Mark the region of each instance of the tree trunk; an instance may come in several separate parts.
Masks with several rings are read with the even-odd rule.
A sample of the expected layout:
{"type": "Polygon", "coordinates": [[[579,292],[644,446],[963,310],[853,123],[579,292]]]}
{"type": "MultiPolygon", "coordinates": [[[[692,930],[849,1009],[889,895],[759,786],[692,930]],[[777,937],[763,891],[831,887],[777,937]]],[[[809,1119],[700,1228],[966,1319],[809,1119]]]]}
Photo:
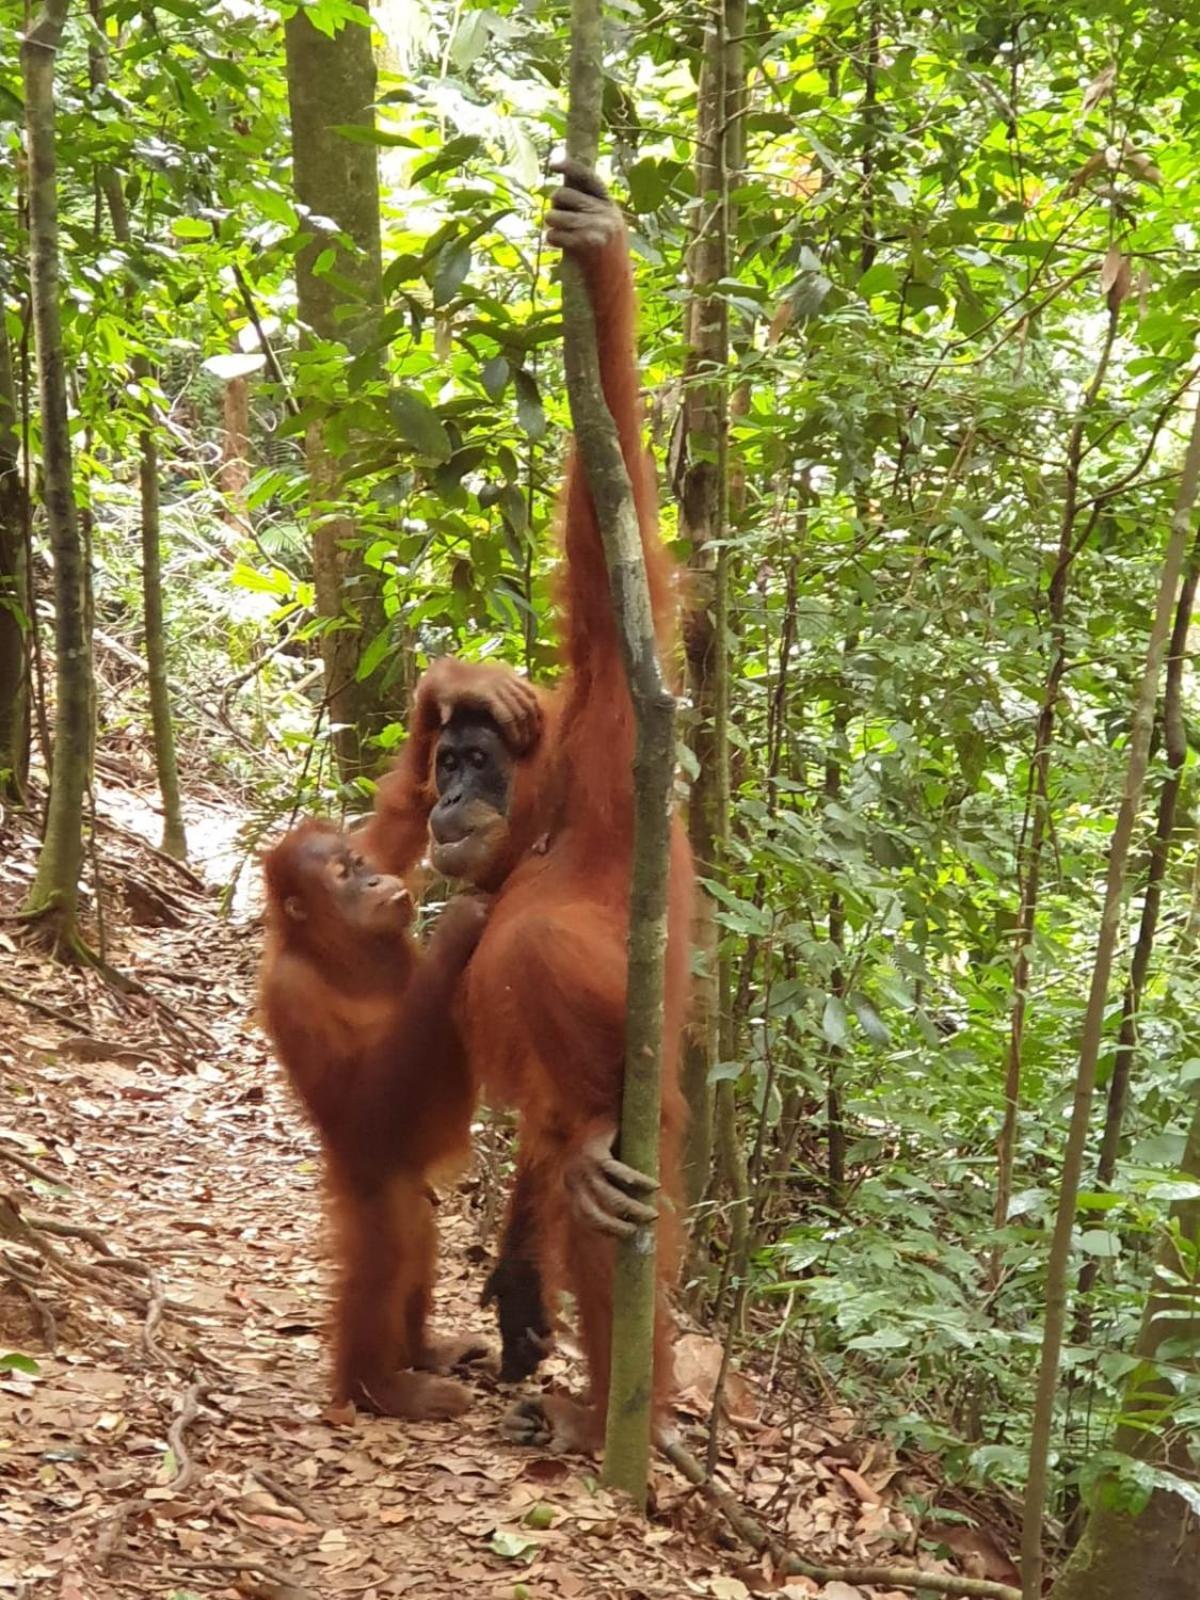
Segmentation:
{"type": "MultiPolygon", "coordinates": [[[[186,860],[187,852],[167,669],[162,593],[159,464],[157,441],[150,417],[138,433],[142,563],[143,618],[153,745],[163,816],[162,851],[179,860],[186,860]]],[[[99,178],[108,206],[115,239],[128,248],[132,235],[126,199],[117,174],[109,169],[99,178]]],[[[151,365],[147,356],[139,351],[131,360],[130,372],[140,391],[139,403],[148,413],[153,409],[150,394],[151,365]]],[[[137,318],[132,281],[125,292],[131,322],[137,318]]],[[[96,56],[94,71],[107,76],[106,57],[96,56]]]]}
{"type": "Polygon", "coordinates": [[[83,850],[82,826],[83,800],[88,787],[92,696],[91,640],[86,627],[84,562],[74,497],[64,360],[59,309],[58,214],[56,175],[54,69],[69,0],[47,0],[20,48],[25,90],[30,194],[31,279],[39,386],[44,493],[50,546],[54,562],[56,667],[55,736],[45,834],[27,909],[38,914],[57,949],[77,948],[76,909],[83,850]]]}
{"type": "Polygon", "coordinates": [[[1090,1127],[1091,1108],[1108,1000],[1108,991],[1125,893],[1126,862],[1145,784],[1158,686],[1185,559],[1192,516],[1200,483],[1200,404],[1198,400],[1172,517],[1142,674],[1132,709],[1125,782],[1112,836],[1092,974],[1082,1026],[1071,1117],[1063,1158],[1061,1184],[1046,1274],[1044,1327],[1031,1435],[1022,1536],[1022,1584],[1025,1600],[1040,1600],[1042,1589],[1042,1519],[1049,1478],[1049,1459],[1067,1308],[1067,1285],[1083,1160],[1090,1127]]]}
{"type": "MultiPolygon", "coordinates": [[[[618,434],[602,389],[592,305],[581,268],[569,258],[563,262],[563,315],[565,372],[576,445],[601,534],[624,670],[635,716],[634,821],[628,932],[628,973],[625,1052],[619,1143],[621,1159],[652,1177],[658,1177],[661,1139],[661,1075],[672,790],[675,763],[674,700],[663,678],[636,505],[618,434]]],[[[614,1265],[611,1370],[604,1457],[604,1480],[626,1491],[641,1509],[646,1505],[649,1472],[657,1287],[655,1226],[652,1222],[618,1243],[614,1265]]],[[[597,158],[604,81],[600,0],[572,0],[567,154],[591,167],[597,158]]]]}
{"type": "MultiPolygon", "coordinates": [[[[303,212],[335,220],[353,248],[339,246],[328,232],[313,230],[297,258],[297,291],[301,317],[311,338],[359,347],[374,328],[383,300],[377,158],[375,144],[351,141],[334,130],[346,124],[373,130],[376,71],[369,26],[350,22],[330,37],[317,30],[302,9],[286,20],[285,34],[295,193],[303,212]],[[353,284],[359,317],[347,320],[336,315],[346,309],[346,296],[313,270],[319,257],[333,248],[338,277],[353,284]]],[[[364,565],[352,517],[327,514],[323,508],[340,497],[339,471],[326,446],[324,426],[318,419],[306,429],[313,520],[313,562],[318,614],[330,624],[321,635],[327,705],[339,770],[345,781],[365,769],[364,738],[389,720],[381,672],[361,684],[356,675],[364,646],[383,622],[376,575],[364,565]]]]}
{"type": "MultiPolygon", "coordinates": [[[[186,860],[187,852],[167,669],[163,611],[160,539],[159,462],[156,439],[150,426],[139,432],[142,539],[142,574],[146,656],[155,759],[163,812],[162,851],[178,860],[186,860]]],[[[143,360],[135,362],[137,377],[145,376],[143,360]]]]}
{"type": "Polygon", "coordinates": [[[6,321],[0,307],[0,797],[18,804],[23,801],[28,770],[30,742],[30,654],[27,633],[27,565],[25,551],[26,494],[21,474],[15,381],[6,321]]]}
{"type": "MultiPolygon", "coordinates": [[[[715,288],[724,275],[727,250],[725,194],[723,17],[719,0],[706,17],[697,106],[696,190],[700,201],[687,259],[690,288],[681,426],[680,535],[689,542],[690,596],[682,622],[687,671],[695,719],[689,740],[698,767],[689,798],[688,829],[699,876],[714,878],[723,867],[728,823],[727,664],[727,587],[725,565],[717,550],[725,525],[728,492],[725,447],[728,319],[726,302],[715,288]]],[[[720,1058],[720,1014],[728,998],[720,982],[717,929],[712,898],[701,889],[696,898],[693,944],[704,960],[695,982],[695,1005],[683,1055],[683,1087],[690,1113],[683,1156],[688,1204],[699,1202],[709,1182],[713,1133],[713,1071],[720,1058]]]]}
{"type": "MultiPolygon", "coordinates": [[[[1124,993],[1117,1049],[1109,1085],[1104,1126],[1096,1174],[1096,1189],[1108,1189],[1115,1174],[1138,1039],[1138,1018],[1155,946],[1164,880],[1174,835],[1177,806],[1187,754],[1187,731],[1183,700],[1183,681],[1190,627],[1200,567],[1200,542],[1194,544],[1189,566],[1182,583],[1168,655],[1162,714],[1167,770],[1159,798],[1155,831],[1151,844],[1139,929],[1124,993]]],[[[1091,1336],[1090,1302],[1086,1298],[1096,1278],[1099,1262],[1090,1256],[1080,1271],[1077,1288],[1080,1303],[1075,1328],[1075,1343],[1088,1343],[1091,1336]]]]}
{"type": "MultiPolygon", "coordinates": [[[[1098,517],[1100,502],[1095,502],[1082,538],[1075,531],[1080,508],[1079,481],[1086,441],[1086,425],[1100,393],[1112,355],[1118,327],[1119,304],[1110,308],[1106,335],[1090,382],[1077,409],[1065,453],[1066,483],[1056,562],[1047,590],[1052,656],[1037,722],[1028,789],[1025,832],[1018,853],[1019,902],[1014,943],[1014,970],[1004,1093],[1004,1113],[997,1148],[997,1178],[993,1222],[998,1230],[1006,1225],[1013,1187],[1018,1115],[1020,1107],[1024,1034],[1031,969],[1032,948],[1039,906],[1042,860],[1050,813],[1049,778],[1061,685],[1069,663],[1064,621],[1070,571],[1098,517]]],[[[995,1282],[999,1269],[999,1251],[993,1253],[991,1276],[995,1282]]]]}
{"type": "Polygon", "coordinates": [[[225,382],[222,398],[221,460],[217,476],[218,486],[226,502],[223,512],[224,521],[238,534],[245,535],[250,526],[246,505],[246,493],[250,478],[250,438],[249,379],[239,375],[225,382]]]}
{"type": "MultiPolygon", "coordinates": [[[[1143,1364],[1129,1380],[1124,1407],[1125,1420],[1114,1437],[1114,1449],[1169,1472],[1177,1470],[1194,1493],[1195,1474],[1185,1430],[1163,1426],[1162,1411],[1169,1415],[1179,1387],[1156,1367],[1162,1348],[1168,1368],[1177,1370],[1182,1362],[1193,1375],[1199,1370],[1196,1356],[1182,1354],[1189,1346],[1194,1353],[1200,1334],[1200,1300],[1194,1261],[1200,1246],[1200,1198],[1179,1201],[1170,1212],[1177,1235],[1167,1238],[1156,1260],[1155,1277],[1135,1349],[1143,1364]],[[1138,1413],[1150,1413],[1139,1427],[1138,1413]]],[[[1093,1509],[1081,1541],[1053,1589],[1051,1600],[1196,1600],[1200,1592],[1200,1520],[1181,1495],[1159,1487],[1138,1516],[1100,1503],[1093,1509]]],[[[1183,1173],[1200,1180],[1200,1105],[1198,1101],[1181,1167],[1183,1173]]]]}

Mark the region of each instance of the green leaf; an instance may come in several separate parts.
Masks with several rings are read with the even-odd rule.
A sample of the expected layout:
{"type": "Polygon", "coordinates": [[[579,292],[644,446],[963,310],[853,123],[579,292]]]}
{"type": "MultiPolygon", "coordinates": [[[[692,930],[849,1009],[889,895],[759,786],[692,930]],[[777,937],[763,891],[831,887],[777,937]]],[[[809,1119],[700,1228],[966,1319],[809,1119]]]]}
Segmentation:
{"type": "Polygon", "coordinates": [[[847,1341],[846,1348],[858,1350],[884,1352],[909,1348],[911,1341],[909,1336],[898,1328],[880,1328],[869,1334],[860,1335],[847,1341]]]}
{"type": "Polygon", "coordinates": [[[14,1371],[33,1375],[38,1373],[39,1369],[37,1361],[31,1357],[17,1352],[0,1352],[0,1372],[7,1371],[14,1371]]]}
{"type": "Polygon", "coordinates": [[[355,673],[356,681],[363,682],[372,675],[393,647],[392,629],[389,624],[379,631],[361,654],[355,673]]]}
{"type": "Polygon", "coordinates": [[[869,1000],[861,994],[854,993],[848,998],[863,1032],[872,1044],[881,1047],[887,1046],[890,1042],[890,1032],[869,1000]]]}
{"type": "Polygon", "coordinates": [[[459,72],[466,73],[487,47],[490,37],[490,13],[480,10],[469,12],[461,17],[450,46],[450,58],[459,72]]]}
{"type": "Polygon", "coordinates": [[[542,1548],[538,1541],[509,1530],[498,1529],[494,1532],[490,1541],[490,1547],[496,1555],[509,1560],[528,1562],[542,1548]]]}
{"type": "Polygon", "coordinates": [[[461,135],[449,141],[437,154],[415,166],[411,175],[411,183],[416,186],[439,172],[463,165],[482,148],[482,140],[476,135],[461,135]]]}
{"type": "Polygon", "coordinates": [[[236,587],[249,591],[285,596],[290,592],[291,580],[288,574],[280,568],[273,568],[267,575],[241,562],[237,562],[230,575],[230,582],[236,587]]]}
{"type": "Polygon", "coordinates": [[[442,249],[438,254],[432,277],[432,287],[435,306],[443,306],[453,298],[470,271],[472,256],[470,248],[460,241],[455,241],[442,249]]]}
{"type": "Polygon", "coordinates": [[[387,147],[419,148],[417,141],[406,135],[390,130],[371,125],[351,124],[338,124],[332,126],[332,131],[349,142],[387,147]]]}
{"type": "Polygon", "coordinates": [[[448,461],[453,453],[453,446],[444,426],[430,405],[412,389],[398,388],[388,394],[388,407],[392,420],[403,439],[420,455],[436,461],[448,461]]]}
{"type": "Polygon", "coordinates": [[[497,355],[485,363],[480,373],[480,381],[490,399],[498,401],[506,388],[510,374],[510,368],[507,359],[501,355],[497,355]]]}
{"type": "Polygon", "coordinates": [[[1114,1259],[1120,1255],[1120,1242],[1117,1235],[1104,1230],[1086,1230],[1079,1236],[1079,1246],[1085,1253],[1098,1258],[1114,1259]]]}
{"type": "Polygon", "coordinates": [[[517,412],[518,422],[524,433],[535,442],[543,437],[546,431],[546,419],[536,380],[524,369],[517,369],[513,375],[517,398],[517,412]]]}
{"type": "Polygon", "coordinates": [[[862,298],[869,298],[874,295],[898,290],[900,280],[896,268],[889,264],[880,262],[873,266],[859,278],[857,288],[862,298]]]}
{"type": "Polygon", "coordinates": [[[845,1005],[839,997],[831,994],[827,998],[822,1017],[821,1027],[823,1035],[829,1044],[836,1047],[844,1047],[848,1041],[848,1019],[845,1005]]]}

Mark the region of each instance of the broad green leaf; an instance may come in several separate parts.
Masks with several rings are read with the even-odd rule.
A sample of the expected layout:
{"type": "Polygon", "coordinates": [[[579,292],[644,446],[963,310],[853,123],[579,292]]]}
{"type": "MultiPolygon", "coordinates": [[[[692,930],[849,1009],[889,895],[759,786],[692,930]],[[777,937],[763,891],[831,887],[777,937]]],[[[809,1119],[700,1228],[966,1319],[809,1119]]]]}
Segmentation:
{"type": "Polygon", "coordinates": [[[453,447],[443,424],[429,404],[413,389],[401,388],[391,391],[388,397],[388,407],[392,420],[402,439],[421,455],[436,461],[447,461],[453,453],[453,447]]]}
{"type": "Polygon", "coordinates": [[[546,434],[546,419],[537,383],[533,376],[524,369],[518,369],[512,374],[517,396],[517,411],[518,421],[522,429],[531,440],[538,441],[546,434]]]}

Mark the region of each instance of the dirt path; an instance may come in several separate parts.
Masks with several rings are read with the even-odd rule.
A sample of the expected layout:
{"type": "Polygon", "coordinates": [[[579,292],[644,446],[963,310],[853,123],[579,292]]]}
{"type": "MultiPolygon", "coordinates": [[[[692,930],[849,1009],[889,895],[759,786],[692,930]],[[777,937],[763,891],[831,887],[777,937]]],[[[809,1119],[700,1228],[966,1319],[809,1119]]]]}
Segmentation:
{"type": "MultiPolygon", "coordinates": [[[[251,1020],[258,929],[221,920],[216,904],[124,836],[108,842],[110,958],[145,982],[163,1004],[117,997],[93,976],[66,972],[23,949],[0,925],[0,979],[20,1000],[0,999],[0,1351],[28,1352],[37,1370],[0,1370],[0,1594],[98,1600],[119,1596],[251,1595],[286,1600],[331,1596],[502,1597],[506,1600],[675,1600],[688,1593],[735,1600],[752,1592],[815,1593],[815,1584],[773,1584],[729,1540],[708,1509],[665,1465],[657,1476],[658,1514],[647,1524],[623,1511],[582,1461],[546,1458],[505,1444],[496,1423],[513,1396],[484,1372],[473,1379],[474,1408],[459,1422],[420,1425],[326,1416],[327,1374],[321,1329],[327,1301],[314,1144],[293,1110],[251,1020]],[[90,1238],[45,1228],[23,1237],[20,1216],[96,1231],[90,1238]],[[30,1000],[70,1015],[73,1028],[30,1008],[30,1000]]],[[[902,1526],[881,1504],[865,1504],[823,1454],[838,1439],[828,1431],[788,1457],[794,1490],[773,1460],[778,1428],[737,1449],[760,1498],[792,1497],[815,1555],[864,1554],[875,1537],[892,1546],[902,1526]]],[[[446,1328],[493,1332],[476,1299],[485,1271],[471,1199],[480,1200],[478,1177],[442,1206],[443,1260],[436,1316],[446,1328]]],[[[32,867],[33,841],[0,823],[0,907],[14,906],[32,867]]],[[[575,1380],[568,1342],[546,1368],[547,1381],[575,1380]]],[[[865,1591],[833,1585],[828,1600],[857,1600],[865,1591]]]]}

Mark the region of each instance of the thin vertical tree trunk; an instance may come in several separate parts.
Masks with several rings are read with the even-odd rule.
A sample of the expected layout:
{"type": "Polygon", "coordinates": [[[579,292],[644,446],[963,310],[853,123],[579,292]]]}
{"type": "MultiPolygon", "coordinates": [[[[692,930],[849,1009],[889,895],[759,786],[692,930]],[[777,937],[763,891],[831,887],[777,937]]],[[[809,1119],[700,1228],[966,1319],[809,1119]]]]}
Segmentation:
{"type": "Polygon", "coordinates": [[[250,432],[249,379],[243,375],[225,381],[222,397],[221,459],[217,476],[218,486],[226,502],[223,512],[224,521],[236,532],[244,534],[249,530],[249,519],[246,507],[246,493],[250,479],[250,432]]]}
{"type": "MultiPolygon", "coordinates": [[[[728,557],[724,545],[729,513],[729,309],[718,284],[728,275],[731,228],[730,183],[740,164],[744,63],[745,0],[716,0],[706,15],[698,101],[696,184],[700,200],[688,261],[692,292],[688,308],[686,386],[682,432],[683,470],[679,488],[681,531],[691,544],[692,598],[682,624],[688,673],[696,718],[692,739],[698,770],[689,805],[689,832],[700,875],[720,879],[727,859],[730,803],[728,724],[728,557]]],[[[711,1073],[717,1062],[734,1059],[737,1035],[730,1007],[731,973],[727,956],[721,955],[712,900],[703,891],[697,898],[695,945],[706,957],[698,1009],[684,1051],[684,1089],[691,1117],[684,1163],[690,1201],[704,1194],[715,1149],[715,1191],[730,1201],[730,1252],[726,1263],[741,1256],[747,1233],[747,1174],[738,1121],[735,1082],[724,1075],[713,1092],[711,1073]]]]}
{"type": "MultiPolygon", "coordinates": [[[[845,1053],[842,1045],[829,1039],[823,1052],[826,1081],[827,1194],[830,1207],[840,1211],[845,1198],[845,1162],[846,1140],[842,1104],[841,1068],[845,1053]]],[[[848,759],[849,708],[842,699],[835,708],[824,778],[824,795],[830,803],[839,802],[841,794],[843,766],[848,759]]],[[[842,897],[836,886],[829,895],[827,929],[831,947],[838,954],[829,978],[829,996],[843,1003],[846,990],[844,962],[845,942],[845,913],[842,897]]],[[[856,636],[849,636],[844,643],[843,658],[854,648],[856,636]]],[[[840,693],[843,697],[847,689],[844,671],[839,675],[840,693]]]]}
{"type": "MultiPolygon", "coordinates": [[[[727,666],[727,581],[718,546],[724,531],[728,485],[723,479],[728,339],[728,306],[716,287],[725,274],[727,250],[725,198],[723,0],[717,0],[706,16],[697,105],[696,220],[687,258],[690,296],[686,311],[687,341],[681,426],[682,476],[678,484],[681,536],[688,541],[691,591],[682,624],[686,663],[695,719],[690,741],[697,768],[689,799],[688,827],[698,875],[715,879],[724,865],[728,818],[727,666]]],[[[690,1113],[683,1158],[687,1201],[696,1205],[708,1187],[713,1147],[713,1070],[720,1059],[722,1010],[729,997],[722,991],[714,901],[701,889],[695,903],[693,943],[703,962],[695,983],[695,1003],[683,1054],[683,1088],[690,1113]]]]}
{"type": "MultiPolygon", "coordinates": [[[[634,765],[634,830],[628,936],[628,975],[625,1056],[619,1144],[622,1159],[651,1176],[658,1176],[661,1133],[661,1079],[664,973],[666,952],[675,701],[663,679],[636,506],[617,431],[602,390],[593,309],[581,269],[568,258],[563,265],[564,361],[575,439],[601,535],[636,730],[634,765]]],[[[646,1504],[650,1455],[657,1283],[654,1223],[618,1243],[614,1267],[611,1371],[604,1458],[604,1479],[628,1492],[641,1509],[646,1504]]],[[[603,84],[601,0],[572,0],[567,154],[593,167],[599,142],[603,84]]]]}
{"type": "MultiPolygon", "coordinates": [[[[151,416],[138,432],[143,611],[148,690],[154,755],[163,814],[162,850],[176,859],[187,860],[187,850],[167,667],[161,565],[160,469],[157,440],[151,416]]],[[[99,179],[107,202],[115,240],[128,248],[132,235],[126,199],[116,172],[104,171],[99,179]]],[[[131,359],[130,374],[141,390],[140,404],[150,411],[149,385],[152,374],[148,356],[139,351],[131,359]]],[[[133,282],[127,286],[126,301],[132,319],[135,310],[133,282]]],[[[94,70],[107,76],[107,58],[98,56],[94,70]]]]}
{"type": "Polygon", "coordinates": [[[84,561],[74,497],[65,372],[59,305],[58,202],[56,177],[54,72],[57,52],[68,9],[68,0],[47,0],[20,47],[25,93],[30,195],[31,280],[39,385],[44,494],[50,547],[54,559],[56,670],[55,737],[45,834],[26,910],[38,916],[56,948],[70,953],[78,949],[76,914],[83,853],[82,824],[83,802],[88,787],[92,697],[91,641],[86,626],[84,561]]]}
{"type": "MultiPolygon", "coordinates": [[[[1079,477],[1084,451],[1086,423],[1103,386],[1117,334],[1119,302],[1111,306],[1106,334],[1092,378],[1080,402],[1068,440],[1066,452],[1066,484],[1057,555],[1047,592],[1052,657],[1038,718],[1030,773],[1024,835],[1018,851],[1019,902],[1014,943],[1013,985],[1004,1092],[1004,1114],[997,1146],[997,1175],[994,1218],[996,1228],[1005,1226],[1012,1195],[1018,1113],[1020,1107],[1024,1032],[1034,936],[1039,903],[1042,861],[1049,818],[1049,779],[1061,686],[1069,662],[1064,620],[1070,570],[1097,518],[1099,505],[1095,504],[1082,537],[1077,536],[1076,526],[1079,513],[1079,477]]],[[[992,1277],[998,1272],[999,1254],[994,1254],[992,1277]]]]}
{"type": "MultiPolygon", "coordinates": [[[[1159,798],[1155,830],[1151,845],[1139,929],[1124,994],[1117,1048],[1108,1090],[1105,1121],[1097,1165],[1096,1188],[1108,1189],[1115,1175],[1131,1077],[1138,1044],[1138,1021],[1158,927],[1163,882],[1174,836],[1176,812],[1187,753],[1187,732],[1183,701],[1183,681],[1190,627],[1200,567],[1200,543],[1194,546],[1180,592],[1168,655],[1162,714],[1167,770],[1159,798]]],[[[1080,1271],[1077,1288],[1080,1299],[1075,1336],[1077,1344],[1089,1341],[1091,1332],[1090,1304],[1085,1299],[1097,1277],[1098,1260],[1090,1256],[1080,1271]]]]}
{"type": "MultiPolygon", "coordinates": [[[[336,129],[343,124],[373,130],[376,72],[369,24],[347,21],[331,36],[320,32],[301,8],[284,23],[295,192],[303,214],[333,218],[355,248],[340,248],[327,232],[313,229],[297,258],[297,292],[302,320],[313,337],[357,349],[373,330],[383,301],[381,235],[376,146],[345,138],[336,129]],[[320,255],[334,249],[338,276],[354,285],[358,318],[345,321],[337,313],[346,309],[346,296],[314,268],[320,255]]],[[[313,564],[318,614],[331,625],[320,635],[327,705],[339,770],[345,781],[365,768],[364,738],[389,720],[382,671],[363,683],[356,678],[363,649],[382,622],[377,575],[363,563],[353,518],[328,511],[339,502],[340,473],[327,447],[324,426],[318,418],[306,430],[313,526],[313,564]]]]}
{"type": "MultiPolygon", "coordinates": [[[[143,603],[148,684],[156,767],[163,810],[162,851],[178,860],[187,860],[187,851],[167,667],[162,591],[158,441],[149,425],[139,432],[143,603]]],[[[135,358],[135,377],[147,377],[143,358],[135,358]]]]}
{"type": "Polygon", "coordinates": [[[30,751],[30,655],[28,635],[25,536],[25,486],[21,475],[15,379],[6,322],[0,313],[0,797],[19,804],[24,798],[30,751]]]}
{"type": "MultiPolygon", "coordinates": [[[[1194,1353],[1200,1336],[1200,1293],[1195,1270],[1196,1253],[1200,1246],[1200,1198],[1178,1201],[1171,1210],[1173,1230],[1157,1254],[1154,1277],[1135,1351],[1145,1364],[1131,1378],[1123,1407],[1126,1420],[1114,1437],[1114,1448],[1167,1472],[1177,1471],[1194,1495],[1195,1474],[1187,1429],[1170,1426],[1168,1420],[1179,1385],[1152,1365],[1162,1359],[1177,1372],[1181,1364],[1194,1375],[1199,1367],[1194,1353]]],[[[1135,1516],[1102,1501],[1092,1510],[1082,1539],[1052,1591],[1051,1600],[1195,1600],[1200,1591],[1200,1519],[1182,1495],[1159,1486],[1151,1494],[1145,1509],[1135,1516]]],[[[1200,1181],[1200,1105],[1198,1101],[1180,1170],[1200,1181]]]]}
{"type": "Polygon", "coordinates": [[[1126,780],[1111,842],[1103,903],[1089,994],[1083,1022],[1075,1089],[1046,1278],[1044,1330],[1031,1436],[1022,1536],[1022,1584],[1025,1600],[1040,1600],[1042,1589],[1042,1522],[1049,1475],[1049,1458],[1067,1307],[1067,1283],[1076,1210],[1108,996],[1108,989],[1123,903],[1128,852],[1144,789],[1159,681],[1187,547],[1200,478],[1200,404],[1198,400],[1172,517],[1143,672],[1134,703],[1129,737],[1126,780]]]}

